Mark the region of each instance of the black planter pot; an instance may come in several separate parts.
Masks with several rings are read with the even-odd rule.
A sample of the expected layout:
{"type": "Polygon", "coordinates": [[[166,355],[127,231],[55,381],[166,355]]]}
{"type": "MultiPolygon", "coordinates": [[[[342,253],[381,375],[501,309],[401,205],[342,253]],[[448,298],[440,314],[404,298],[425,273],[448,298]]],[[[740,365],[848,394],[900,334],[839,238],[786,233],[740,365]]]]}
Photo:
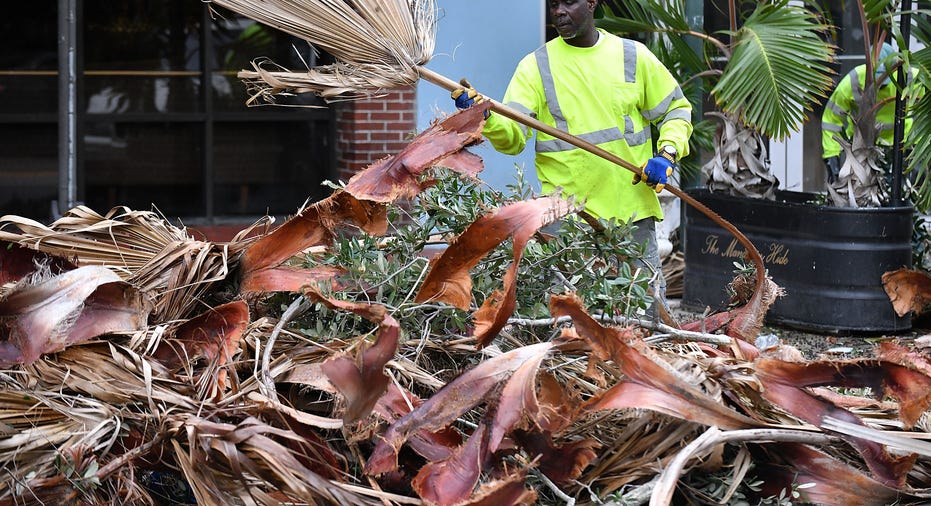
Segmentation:
{"type": "MultiPolygon", "coordinates": [[[[688,193],[734,225],[757,247],[772,279],[787,292],[773,305],[767,315],[767,322],[803,329],[832,333],[905,331],[911,329],[911,316],[898,317],[881,283],[882,273],[911,266],[912,207],[896,207],[855,209],[808,204],[815,194],[780,191],[776,201],[728,196],[703,189],[692,189],[688,193]]],[[[727,232],[693,207],[684,206],[684,240],[685,262],[683,303],[691,306],[723,309],[728,301],[726,286],[734,277],[734,262],[744,261],[744,248],[727,232]]]]}

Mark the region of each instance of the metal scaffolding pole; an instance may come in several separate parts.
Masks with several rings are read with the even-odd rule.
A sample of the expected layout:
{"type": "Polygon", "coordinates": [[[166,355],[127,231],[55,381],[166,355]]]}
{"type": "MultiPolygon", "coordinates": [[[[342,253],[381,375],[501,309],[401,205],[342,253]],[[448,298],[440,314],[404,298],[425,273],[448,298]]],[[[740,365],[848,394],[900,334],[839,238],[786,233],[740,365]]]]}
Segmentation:
{"type": "Polygon", "coordinates": [[[54,205],[52,211],[55,217],[74,207],[77,200],[76,190],[77,166],[77,73],[75,53],[77,34],[77,0],[58,0],[58,112],[59,116],[58,127],[59,134],[58,149],[59,184],[57,205],[54,205]]]}

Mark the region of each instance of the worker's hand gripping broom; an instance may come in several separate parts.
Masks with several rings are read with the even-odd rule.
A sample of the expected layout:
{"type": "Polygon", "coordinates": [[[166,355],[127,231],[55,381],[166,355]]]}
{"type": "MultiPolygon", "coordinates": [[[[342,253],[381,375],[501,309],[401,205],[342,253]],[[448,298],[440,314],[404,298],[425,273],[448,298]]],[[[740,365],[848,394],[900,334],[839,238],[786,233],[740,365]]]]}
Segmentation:
{"type": "MultiPolygon", "coordinates": [[[[413,85],[422,78],[451,92],[462,86],[458,83],[426,68],[434,49],[436,22],[436,0],[209,0],[218,5],[309,42],[333,56],[337,63],[300,72],[269,70],[256,63],[254,70],[238,73],[251,87],[252,101],[273,101],[277,93],[314,93],[324,98],[370,95],[380,90],[413,85]]],[[[569,143],[636,173],[640,173],[640,168],[597,146],[485,97],[491,102],[491,110],[508,118],[569,143]]],[[[756,289],[748,306],[762,307],[763,289],[766,284],[765,266],[757,249],[738,229],[696,200],[671,184],[666,189],[707,216],[735,237],[746,249],[756,269],[756,289]]],[[[737,333],[748,339],[754,338],[763,313],[738,324],[737,333]]]]}

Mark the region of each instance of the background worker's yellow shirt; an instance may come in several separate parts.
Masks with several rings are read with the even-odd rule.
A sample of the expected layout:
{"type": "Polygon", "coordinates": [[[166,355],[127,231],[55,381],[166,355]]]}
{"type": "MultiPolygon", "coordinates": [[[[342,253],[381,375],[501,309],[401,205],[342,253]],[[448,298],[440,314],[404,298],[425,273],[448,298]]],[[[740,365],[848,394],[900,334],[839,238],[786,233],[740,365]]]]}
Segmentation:
{"type": "MultiPolygon", "coordinates": [[[[822,157],[827,158],[840,155],[842,148],[834,136],[842,138],[848,142],[852,142],[854,131],[854,123],[852,117],[857,111],[866,83],[866,64],[854,68],[839,82],[825,106],[822,116],[822,157]]],[[[875,103],[884,103],[877,112],[875,118],[879,133],[876,140],[878,145],[893,146],[894,137],[895,103],[898,70],[890,77],[890,81],[877,90],[875,103]]],[[[907,113],[904,122],[904,131],[906,136],[911,129],[913,120],[907,113]]],[[[909,84],[914,82],[915,70],[908,79],[909,84]]],[[[919,88],[919,97],[923,91],[919,88]]]]}
{"type": "MultiPolygon", "coordinates": [[[[572,47],[559,38],[554,39],[519,63],[504,97],[505,103],[546,123],[589,141],[639,167],[654,155],[650,124],[659,125],[658,146],[672,144],[683,158],[688,154],[688,139],[691,133],[691,107],[672,75],[642,43],[614,36],[600,30],[601,38],[595,46],[587,48],[572,47]]],[[[625,222],[632,218],[662,217],[662,211],[654,190],[645,184],[632,185],[633,172],[543,133],[537,132],[535,165],[544,193],[550,193],[561,187],[564,194],[585,202],[586,211],[597,217],[625,222]]],[[[513,154],[523,151],[531,130],[498,114],[492,114],[486,123],[483,133],[498,151],[513,154]]]]}

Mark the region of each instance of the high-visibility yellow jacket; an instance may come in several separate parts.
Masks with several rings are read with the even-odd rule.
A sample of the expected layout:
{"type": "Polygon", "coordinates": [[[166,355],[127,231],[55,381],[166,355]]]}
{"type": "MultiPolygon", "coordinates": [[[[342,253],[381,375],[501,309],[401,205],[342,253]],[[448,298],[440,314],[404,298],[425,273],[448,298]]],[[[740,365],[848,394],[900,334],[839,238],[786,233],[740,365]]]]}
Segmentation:
{"type": "MultiPolygon", "coordinates": [[[[834,139],[835,135],[848,141],[852,140],[854,127],[852,116],[856,112],[862,97],[862,91],[865,86],[866,64],[854,68],[839,82],[826,105],[822,117],[822,140],[823,158],[829,158],[840,154],[842,146],[834,139]]],[[[890,98],[877,112],[876,119],[879,126],[878,144],[888,146],[893,145],[895,109],[896,82],[898,78],[898,70],[877,92],[876,104],[890,98]]],[[[912,119],[906,116],[905,121],[905,134],[911,130],[912,119]]],[[[911,78],[915,78],[913,70],[911,78]]]]}
{"type": "MultiPolygon", "coordinates": [[[[518,65],[504,96],[504,103],[541,121],[589,141],[637,166],[645,164],[655,153],[651,135],[651,123],[658,126],[657,148],[672,144],[682,158],[688,154],[688,139],[692,132],[691,107],[674,78],[658,59],[642,43],[614,36],[600,29],[600,38],[596,46],[585,48],[574,47],[557,37],[523,59],[518,65]]],[[[564,196],[571,196],[585,203],[586,211],[597,217],[625,222],[632,218],[663,217],[655,191],[644,183],[632,185],[633,172],[541,132],[536,132],[535,165],[544,193],[550,193],[561,187],[564,196]]],[[[482,133],[499,152],[516,154],[522,151],[531,133],[530,129],[498,114],[491,114],[482,133]]]]}

